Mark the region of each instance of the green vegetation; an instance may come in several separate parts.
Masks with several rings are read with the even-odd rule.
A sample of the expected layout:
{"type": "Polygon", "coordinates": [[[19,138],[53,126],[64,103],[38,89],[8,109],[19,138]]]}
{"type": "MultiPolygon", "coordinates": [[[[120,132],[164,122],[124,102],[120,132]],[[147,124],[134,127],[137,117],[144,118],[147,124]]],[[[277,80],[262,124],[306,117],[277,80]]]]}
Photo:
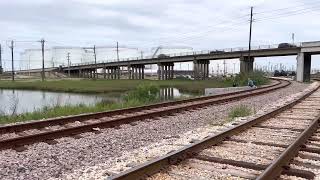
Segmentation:
{"type": "Polygon", "coordinates": [[[238,75],[235,77],[235,81],[241,86],[246,86],[248,82],[248,78],[249,78],[254,81],[256,86],[259,86],[270,83],[270,81],[267,77],[266,79],[264,72],[260,71],[255,71],[248,74],[242,74],[238,75]]]}
{"type": "Polygon", "coordinates": [[[241,105],[236,107],[235,107],[229,112],[228,117],[230,121],[231,121],[238,117],[245,117],[251,115],[253,112],[250,107],[249,107],[245,105],[241,105]]]}
{"type": "Polygon", "coordinates": [[[99,112],[118,109],[126,108],[131,107],[135,107],[153,103],[159,101],[157,96],[159,91],[159,87],[155,85],[151,84],[141,84],[134,90],[130,92],[124,96],[124,102],[120,103],[112,103],[104,101],[97,104],[93,106],[88,106],[81,104],[75,106],[73,105],[62,106],[56,105],[51,107],[47,106],[40,109],[33,111],[35,112],[30,112],[17,115],[13,113],[14,114],[6,116],[4,115],[0,115],[0,124],[3,124],[17,122],[32,120],[36,120],[56,117],[86,113],[95,112],[99,112]]]}
{"type": "Polygon", "coordinates": [[[18,80],[14,82],[10,81],[0,81],[0,89],[13,89],[36,90],[41,90],[63,92],[86,93],[95,93],[126,92],[134,89],[141,84],[151,83],[160,87],[160,88],[169,87],[173,87],[178,89],[183,92],[196,93],[196,94],[203,93],[205,88],[232,87],[234,79],[239,86],[247,85],[248,76],[249,77],[256,82],[258,86],[263,84],[267,84],[269,80],[263,76],[264,74],[260,72],[255,72],[248,75],[241,74],[235,77],[223,78],[222,77],[216,78],[210,80],[196,81],[185,79],[179,79],[163,81],[151,80],[105,80],[101,79],[97,80],[80,79],[74,80],[52,80],[43,82],[39,80],[18,80]]]}

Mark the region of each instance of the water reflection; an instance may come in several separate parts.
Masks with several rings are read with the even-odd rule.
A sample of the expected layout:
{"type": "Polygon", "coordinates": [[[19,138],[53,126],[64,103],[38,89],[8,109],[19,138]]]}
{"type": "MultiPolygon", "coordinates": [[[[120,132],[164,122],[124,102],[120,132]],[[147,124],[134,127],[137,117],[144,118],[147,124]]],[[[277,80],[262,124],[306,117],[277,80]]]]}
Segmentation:
{"type": "Polygon", "coordinates": [[[42,108],[46,106],[51,107],[55,106],[68,105],[75,105],[79,104],[92,105],[105,99],[105,97],[97,95],[74,94],[70,93],[60,93],[40,91],[16,90],[6,90],[0,89],[0,114],[12,114],[16,113],[18,114],[26,112],[31,112],[38,109],[42,108]]]}
{"type": "Polygon", "coordinates": [[[183,93],[181,93],[178,89],[174,88],[161,88],[159,94],[160,100],[164,101],[169,100],[177,99],[182,98],[186,98],[191,97],[194,95],[183,93]]]}

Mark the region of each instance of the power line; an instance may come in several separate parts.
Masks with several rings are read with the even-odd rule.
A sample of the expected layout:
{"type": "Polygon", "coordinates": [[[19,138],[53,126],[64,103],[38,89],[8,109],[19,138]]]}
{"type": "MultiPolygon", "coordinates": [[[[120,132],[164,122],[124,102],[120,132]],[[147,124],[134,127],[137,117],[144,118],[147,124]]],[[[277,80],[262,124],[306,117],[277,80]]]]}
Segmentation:
{"type": "MultiPolygon", "coordinates": [[[[302,6],[300,5],[298,6],[292,6],[284,8],[274,9],[263,11],[254,13],[255,15],[260,14],[264,14],[272,12],[282,11],[281,12],[285,10],[290,9],[300,8],[302,6]]],[[[295,1],[298,2],[304,2],[305,5],[312,5],[316,4],[316,5],[320,3],[320,2],[313,2],[309,4],[310,3],[305,3],[305,1],[295,1]]],[[[295,2],[290,2],[293,3],[295,2]]]]}
{"type": "Polygon", "coordinates": [[[317,10],[319,10],[320,9],[320,5],[319,7],[317,6],[318,7],[306,8],[303,9],[292,11],[279,13],[269,16],[262,17],[257,19],[257,21],[267,20],[272,19],[276,19],[286,17],[302,14],[303,14],[317,10]]]}

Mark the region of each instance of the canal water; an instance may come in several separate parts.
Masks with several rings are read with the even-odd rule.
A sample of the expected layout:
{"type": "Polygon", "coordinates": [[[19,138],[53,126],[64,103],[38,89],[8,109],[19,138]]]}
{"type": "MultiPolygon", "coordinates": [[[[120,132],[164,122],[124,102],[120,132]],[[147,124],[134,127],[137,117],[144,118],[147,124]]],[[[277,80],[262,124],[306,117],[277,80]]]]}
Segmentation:
{"type": "MultiPolygon", "coordinates": [[[[58,92],[35,91],[23,90],[14,90],[0,89],[0,115],[6,115],[14,113],[19,114],[26,112],[31,112],[35,110],[40,109],[46,106],[51,107],[59,105],[61,106],[66,105],[78,105],[76,104],[93,105],[101,101],[114,102],[121,102],[123,94],[118,93],[102,94],[93,95],[91,94],[62,93],[58,92]]],[[[175,99],[193,97],[191,94],[181,93],[178,89],[174,88],[164,88],[160,90],[159,95],[161,100],[164,101],[175,99]]]]}

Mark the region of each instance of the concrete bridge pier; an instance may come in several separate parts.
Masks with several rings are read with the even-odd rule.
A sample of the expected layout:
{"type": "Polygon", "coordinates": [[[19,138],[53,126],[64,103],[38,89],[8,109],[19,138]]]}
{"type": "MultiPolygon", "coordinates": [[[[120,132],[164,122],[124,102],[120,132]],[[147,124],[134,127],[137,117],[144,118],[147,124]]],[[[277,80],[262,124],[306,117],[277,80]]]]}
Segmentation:
{"type": "Polygon", "coordinates": [[[110,79],[114,79],[114,68],[112,67],[110,67],[110,79]]]}
{"type": "Polygon", "coordinates": [[[89,72],[90,70],[90,78],[93,78],[93,72],[90,68],[89,72]]]}
{"type": "Polygon", "coordinates": [[[103,67],[103,78],[106,79],[106,67],[103,67]]]}
{"type": "Polygon", "coordinates": [[[97,76],[97,70],[95,68],[93,71],[93,78],[95,79],[99,78],[97,76]]]}
{"type": "Polygon", "coordinates": [[[297,67],[296,80],[299,82],[309,82],[310,80],[311,62],[311,54],[309,53],[302,52],[298,54],[297,59],[297,67]]]}
{"type": "Polygon", "coordinates": [[[128,66],[129,79],[144,79],[144,72],[145,66],[143,65],[130,65],[132,66],[128,66]]]}
{"type": "Polygon", "coordinates": [[[132,79],[132,75],[130,74],[132,74],[131,65],[128,65],[127,67],[128,75],[128,79],[132,79]]]}
{"type": "Polygon", "coordinates": [[[82,69],[79,69],[78,73],[78,77],[81,78],[83,77],[82,69]]]}
{"type": "Polygon", "coordinates": [[[117,66],[116,69],[117,75],[117,79],[120,79],[121,75],[121,70],[119,66],[117,66]]]}
{"type": "Polygon", "coordinates": [[[160,80],[164,80],[173,79],[174,73],[174,63],[159,63],[158,66],[158,79],[160,80]]]}
{"type": "Polygon", "coordinates": [[[253,72],[253,69],[254,57],[250,57],[250,60],[248,56],[243,56],[241,57],[240,58],[240,73],[248,73],[253,72]]]}
{"type": "Polygon", "coordinates": [[[203,80],[209,78],[209,67],[210,61],[208,60],[196,60],[192,63],[194,63],[194,79],[197,80],[203,80]]]}

